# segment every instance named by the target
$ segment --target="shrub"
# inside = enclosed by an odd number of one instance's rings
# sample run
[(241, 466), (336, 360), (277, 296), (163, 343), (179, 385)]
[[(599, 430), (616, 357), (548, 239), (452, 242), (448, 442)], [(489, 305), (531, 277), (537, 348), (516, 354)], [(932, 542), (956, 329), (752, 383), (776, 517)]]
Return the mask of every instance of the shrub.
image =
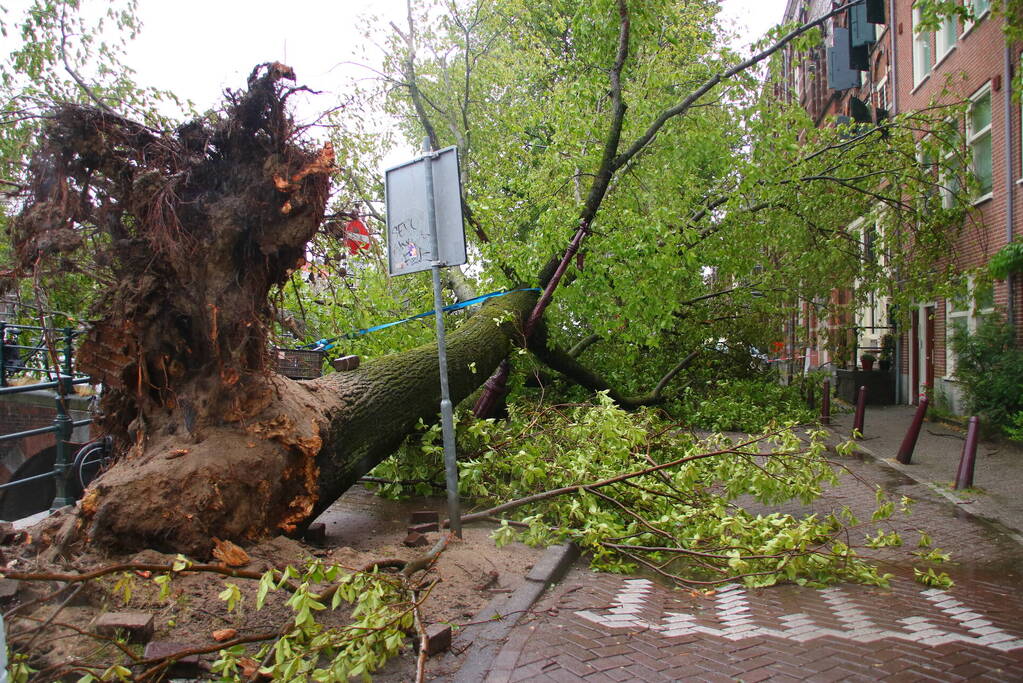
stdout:
[(1011, 418), (1011, 424), (1006, 426), (1004, 431), (1009, 438), (1013, 440), (1023, 442), (1023, 411), (1019, 411)]
[(1011, 435), (1017, 415), (1023, 411), (1023, 351), (1014, 345), (1012, 329), (1003, 321), (995, 319), (983, 322), (974, 334), (959, 332), (953, 338), (953, 349), (957, 355), (956, 378), (961, 382), (970, 411), (983, 415), (991, 424), (1007, 434)]

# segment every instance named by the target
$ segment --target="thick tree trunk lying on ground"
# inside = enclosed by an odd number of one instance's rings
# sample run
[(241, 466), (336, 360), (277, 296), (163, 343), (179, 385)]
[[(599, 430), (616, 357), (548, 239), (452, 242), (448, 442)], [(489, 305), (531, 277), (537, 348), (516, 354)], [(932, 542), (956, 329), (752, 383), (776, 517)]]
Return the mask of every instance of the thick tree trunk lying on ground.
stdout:
[[(299, 382), (277, 377), (249, 399), (246, 409), (252, 412), (228, 423), (206, 428), (197, 443), (185, 433), (150, 438), (143, 453), (122, 461), (95, 483), (82, 502), (86, 532), (92, 541), (122, 547), (154, 547), (203, 555), (209, 551), (214, 536), (244, 542), (281, 530), (290, 530), (311, 520), (371, 468), (393, 452), (420, 420), (433, 421), (439, 409), (439, 380), (436, 346), (431, 345), (366, 362), (358, 370), (333, 374), (317, 380)], [(493, 300), (448, 337), (449, 376), (453, 402), (459, 402), (479, 386), (509, 351), (521, 320), (532, 308), (536, 296), (526, 291)], [(500, 326), (495, 322), (505, 311), (514, 314)]]

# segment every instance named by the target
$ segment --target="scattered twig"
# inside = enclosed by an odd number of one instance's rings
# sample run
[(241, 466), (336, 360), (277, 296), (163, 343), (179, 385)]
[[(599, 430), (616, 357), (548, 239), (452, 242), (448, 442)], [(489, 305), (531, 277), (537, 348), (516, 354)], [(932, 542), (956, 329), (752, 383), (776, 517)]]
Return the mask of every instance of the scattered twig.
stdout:
[(947, 434), (935, 432), (929, 429), (926, 431), (931, 435), (939, 437), (950, 438), (960, 440), (965, 440), (965, 436), (957, 434)]
[(57, 607), (51, 615), (42, 623), (33, 629), (24, 633), (18, 635), (26, 635), (34, 630), (34, 636), (21, 648), (27, 651), (30, 649), (44, 629), (51, 624), (66, 606), (77, 594), (81, 589), (83, 585), (77, 585), (74, 588)]
[[(114, 573), (133, 571), (146, 571), (159, 573), (178, 574), (184, 572), (203, 572), (219, 574), (233, 578), (243, 578), (257, 580), (262, 579), (262, 573), (232, 568), (219, 564), (191, 564), (176, 570), (174, 565), (145, 563), (120, 563), (77, 574), (41, 572), (25, 572), (9, 570), (0, 570), (0, 577), (23, 581), (58, 581), (68, 583), (80, 583)], [(289, 590), (294, 591), (299, 588), (289, 581), (284, 584)], [(280, 578), (284, 575), (275, 568), (274, 573)]]
[(139, 665), (155, 664), (138, 676), (135, 680), (142, 681), (160, 674), (175, 661), (189, 656), (206, 654), (226, 649), (242, 644), (266, 641), (277, 637), (278, 633), (263, 633), (240, 637), (227, 641), (208, 646), (195, 647), (181, 650), (162, 657), (139, 660), (135, 663)]

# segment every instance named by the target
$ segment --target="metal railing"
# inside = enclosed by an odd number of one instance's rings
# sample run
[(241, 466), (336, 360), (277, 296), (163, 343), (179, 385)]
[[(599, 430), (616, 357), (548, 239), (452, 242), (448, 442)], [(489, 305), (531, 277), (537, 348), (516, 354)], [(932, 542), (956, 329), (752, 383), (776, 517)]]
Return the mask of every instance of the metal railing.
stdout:
[[(89, 377), (74, 377), (73, 358), (73, 340), (77, 333), (69, 327), (62, 330), (63, 351), (57, 355), (48, 336), (56, 329), (0, 322), (0, 400), (10, 395), (54, 388), (56, 413), (51, 425), (7, 434), (0, 436), (0, 444), (37, 435), (53, 433), (56, 439), (54, 469), (48, 472), (12, 481), (0, 486), (0, 491), (50, 477), (55, 477), (55, 496), (49, 509), (53, 510), (74, 503), (74, 499), (69, 493), (68, 481), (72, 463), (70, 440), (74, 429), (92, 423), (92, 417), (74, 421), (68, 411), (68, 397), (73, 393), (73, 386), (89, 383)], [(21, 386), (8, 386), (8, 376), (17, 372), (45, 373), (52, 380)], [(35, 336), (37, 332), (39, 342), (31, 345), (18, 343), (23, 335)]]
[(858, 367), (858, 363), (861, 352), (881, 355), (884, 351), (884, 346), (866, 346), (860, 347), (858, 343), (861, 331), (866, 331), (887, 330), (886, 334), (896, 334), (897, 330), (895, 326), (889, 325), (874, 325), (870, 326), (852, 326), (853, 340), (851, 364), (854, 370)]
[[(52, 337), (56, 329), (37, 326), (0, 322), (0, 387), (8, 387), (8, 379), (12, 374), (26, 372), (49, 377), (62, 373), (71, 376), (74, 337), (79, 333), (70, 327), (59, 330), (61, 338), (60, 342), (55, 342)], [(56, 344), (61, 342), (62, 347), (58, 352)]]

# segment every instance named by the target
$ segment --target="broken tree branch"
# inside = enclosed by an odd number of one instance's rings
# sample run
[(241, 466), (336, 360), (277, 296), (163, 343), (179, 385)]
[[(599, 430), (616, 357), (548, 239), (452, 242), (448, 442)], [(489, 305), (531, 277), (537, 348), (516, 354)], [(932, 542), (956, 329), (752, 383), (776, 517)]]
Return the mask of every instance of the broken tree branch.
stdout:
[[(685, 463), (707, 458), (719, 456), (761, 442), (778, 434), (780, 432), (771, 432), (728, 448), (706, 453), (687, 456), (639, 470), (633, 471), (592, 483), (563, 487), (546, 491), (503, 503), (488, 509), (462, 516), (460, 521), (464, 524), (494, 516), (500, 513), (529, 504), (572, 493), (582, 493), (675, 467)], [(444, 524), (448, 525), (451, 520), (445, 520)]]

